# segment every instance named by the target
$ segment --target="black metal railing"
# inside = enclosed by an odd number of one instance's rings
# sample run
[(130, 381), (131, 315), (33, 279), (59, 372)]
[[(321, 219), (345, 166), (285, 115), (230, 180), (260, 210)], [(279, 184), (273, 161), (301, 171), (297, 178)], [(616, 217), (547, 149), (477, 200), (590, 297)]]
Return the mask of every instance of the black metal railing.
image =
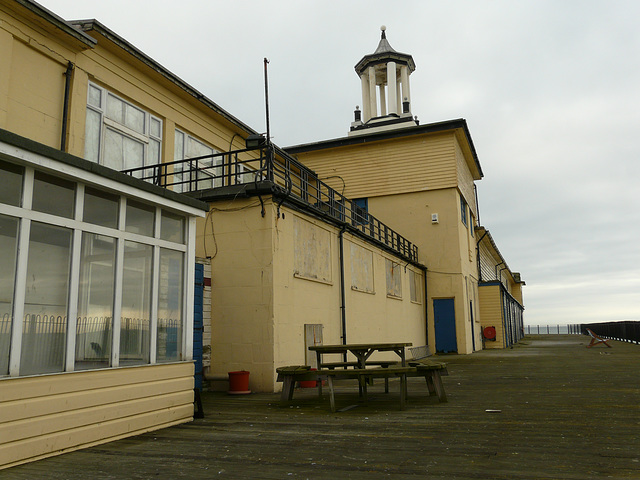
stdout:
[(277, 158), (270, 147), (261, 149), (246, 149), (210, 155), (124, 170), (124, 173), (174, 191), (181, 193), (207, 190), (236, 185), (248, 185), (266, 181), (274, 185), (274, 193), (301, 201), (308, 207), (339, 222), (385, 246), (412, 261), (418, 262), (418, 251), (416, 246), (370, 214), (364, 209), (319, 179), (315, 173), (287, 154), (279, 150)]
[(586, 328), (588, 328), (599, 336), (604, 338), (627, 342), (638, 344), (640, 344), (640, 321), (621, 321), (617, 322), (606, 322), (583, 324), (580, 325), (582, 335), (588, 335)]

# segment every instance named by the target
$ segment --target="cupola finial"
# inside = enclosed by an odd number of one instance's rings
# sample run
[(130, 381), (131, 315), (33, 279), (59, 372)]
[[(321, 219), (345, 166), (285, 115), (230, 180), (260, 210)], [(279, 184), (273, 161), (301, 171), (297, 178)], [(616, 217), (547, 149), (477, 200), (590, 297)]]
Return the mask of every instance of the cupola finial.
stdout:
[(386, 35), (385, 30), (386, 32), (386, 27), (387, 26), (383, 25), (380, 27), (381, 31), (381, 39), (386, 39)]

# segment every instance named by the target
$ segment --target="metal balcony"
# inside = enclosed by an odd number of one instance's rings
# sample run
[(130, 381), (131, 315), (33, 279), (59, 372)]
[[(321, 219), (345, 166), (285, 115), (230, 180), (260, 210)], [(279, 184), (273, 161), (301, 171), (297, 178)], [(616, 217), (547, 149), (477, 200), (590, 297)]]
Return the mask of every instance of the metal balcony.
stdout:
[[(418, 250), (416, 246), (340, 193), (321, 181), (314, 172), (283, 151), (278, 150), (276, 155), (272, 146), (259, 149), (244, 149), (124, 170), (124, 173), (176, 192), (183, 193), (213, 191), (224, 189), (232, 192), (246, 187), (255, 186), (254, 191), (258, 191), (258, 185), (269, 185), (272, 193), (284, 202), (290, 200), (334, 221), (348, 230), (363, 236), (413, 262), (418, 262)], [(245, 193), (249, 193), (250, 189), (244, 188)]]

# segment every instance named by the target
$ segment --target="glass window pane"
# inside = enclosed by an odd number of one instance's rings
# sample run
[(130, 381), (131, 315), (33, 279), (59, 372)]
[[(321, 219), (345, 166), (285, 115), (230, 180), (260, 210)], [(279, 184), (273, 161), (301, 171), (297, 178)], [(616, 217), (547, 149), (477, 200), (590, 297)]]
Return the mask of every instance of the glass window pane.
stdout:
[(85, 222), (112, 228), (117, 228), (118, 223), (119, 200), (118, 196), (92, 189), (88, 187), (85, 190), (84, 204), (83, 221)]
[(34, 181), (34, 187), (32, 208), (33, 210), (69, 218), (73, 218), (75, 206), (75, 183), (39, 172), (35, 172)]
[(185, 220), (183, 216), (173, 214), (162, 210), (161, 215), (161, 229), (160, 238), (164, 240), (180, 243), (184, 243), (184, 230)]
[(144, 152), (144, 147), (143, 143), (122, 134), (108, 127), (105, 134), (104, 165), (110, 168), (120, 171), (126, 169), (139, 167), (143, 166)]
[(124, 103), (116, 97), (109, 94), (107, 97), (106, 113), (107, 117), (121, 124), (124, 124)]
[(124, 103), (124, 107), (125, 117), (124, 121), (124, 125), (141, 134), (145, 134), (145, 113), (141, 110), (129, 104)]
[[(173, 183), (175, 184), (173, 190), (180, 193), (187, 190), (182, 183), (187, 178), (183, 178), (183, 174), (181, 173), (183, 169), (183, 164), (176, 164), (173, 166), (174, 170), (174, 174)], [(184, 134), (176, 129), (175, 134), (174, 161), (183, 160), (184, 158)]]
[(157, 119), (152, 117), (151, 119), (150, 126), (150, 135), (155, 136), (153, 137), (161, 138), (161, 121)]
[(177, 361), (183, 359), (182, 343), (183, 323), (182, 313), (183, 299), (183, 283), (184, 257), (183, 253), (161, 248), (160, 253), (160, 270), (158, 308), (157, 362)]
[(149, 363), (149, 355), (150, 339), (149, 335), (153, 248), (148, 245), (125, 241), (122, 303), (122, 311), (120, 335), (120, 366)]
[(154, 227), (155, 209), (154, 207), (132, 201), (127, 201), (126, 216), (126, 225), (125, 229), (127, 232), (150, 236), (154, 236)]
[(17, 248), (18, 219), (11, 217), (0, 215), (0, 250), (3, 254), (0, 257), (0, 377), (8, 374), (9, 357), (12, 322), (12, 312), (15, 274), (15, 263)]
[(32, 222), (29, 242), (29, 246), (20, 367), (20, 374), (25, 375), (58, 372), (63, 371), (64, 365), (67, 324), (67, 301), (68, 293), (71, 241), (71, 230), (63, 228)]
[(22, 167), (8, 163), (0, 161), (0, 203), (16, 206), (21, 206), (21, 201), (24, 169)]
[(144, 144), (130, 137), (123, 136), (123, 169), (142, 167), (144, 163)]
[(149, 142), (149, 149), (147, 165), (154, 165), (159, 163), (160, 159), (160, 142), (156, 140), (151, 139)]
[(98, 163), (100, 151), (100, 149), (101, 114), (87, 107), (86, 114), (85, 141), (85, 158), (90, 161)]
[(113, 238), (88, 233), (84, 233), (82, 240), (82, 251), (81, 255), (78, 308), (76, 335), (75, 369), (80, 370), (94, 368), (104, 368), (110, 365), (112, 331), (112, 316), (114, 296), (114, 273), (116, 242)]
[(96, 107), (101, 108), (102, 104), (102, 90), (92, 85), (89, 85), (88, 94), (88, 103)]

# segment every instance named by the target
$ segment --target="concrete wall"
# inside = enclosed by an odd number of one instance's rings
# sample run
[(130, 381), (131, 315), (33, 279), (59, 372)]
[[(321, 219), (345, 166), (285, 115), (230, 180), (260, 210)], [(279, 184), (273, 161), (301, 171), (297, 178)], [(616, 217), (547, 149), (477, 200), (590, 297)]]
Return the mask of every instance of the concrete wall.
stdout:
[(1, 379), (0, 384), (0, 469), (68, 451), (90, 446), (189, 421), (193, 418), (193, 362), (78, 372), (53, 375)]

